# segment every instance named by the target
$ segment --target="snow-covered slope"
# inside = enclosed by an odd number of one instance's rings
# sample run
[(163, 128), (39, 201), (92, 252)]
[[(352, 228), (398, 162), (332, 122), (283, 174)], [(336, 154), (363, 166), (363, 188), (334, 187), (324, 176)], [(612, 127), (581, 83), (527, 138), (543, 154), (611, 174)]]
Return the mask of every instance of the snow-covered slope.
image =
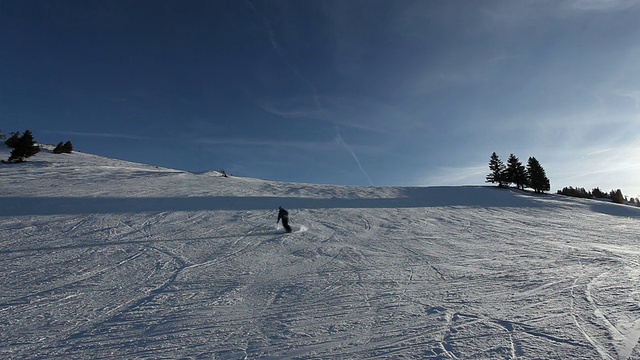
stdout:
[[(433, 188), (357, 187), (288, 183), (220, 176), (215, 173), (195, 174), (78, 153), (56, 155), (44, 151), (23, 164), (0, 164), (0, 358), (226, 358), (555, 358), (608, 359), (640, 358), (640, 248), (640, 210), (620, 205), (548, 195), (541, 196), (487, 187), (443, 187)], [(289, 209), (296, 232), (288, 235), (276, 227), (276, 208), (281, 205)], [(3, 148), (0, 157), (9, 157)]]

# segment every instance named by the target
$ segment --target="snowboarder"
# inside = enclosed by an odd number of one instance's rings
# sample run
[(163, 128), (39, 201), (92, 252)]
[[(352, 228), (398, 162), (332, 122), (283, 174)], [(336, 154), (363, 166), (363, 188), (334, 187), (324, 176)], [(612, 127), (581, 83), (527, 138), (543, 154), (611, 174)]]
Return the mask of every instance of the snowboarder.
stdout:
[(292, 232), (292, 228), (290, 227), (288, 223), (289, 219), (288, 218), (288, 214), (287, 210), (286, 210), (280, 206), (278, 216), (277, 223), (277, 225), (280, 220), (282, 220), (282, 224), (285, 229), (288, 233)]

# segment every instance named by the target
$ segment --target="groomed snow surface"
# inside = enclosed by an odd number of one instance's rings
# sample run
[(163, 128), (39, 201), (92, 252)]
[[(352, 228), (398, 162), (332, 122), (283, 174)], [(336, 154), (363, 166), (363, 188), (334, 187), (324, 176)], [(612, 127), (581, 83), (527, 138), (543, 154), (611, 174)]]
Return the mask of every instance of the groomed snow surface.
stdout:
[[(357, 187), (288, 183), (222, 176), (218, 173), (195, 174), (77, 153), (55, 155), (46, 150), (22, 164), (0, 164), (0, 359), (49, 358), (188, 358), (194, 359), (295, 358), (430, 358), (435, 359), (500, 358), (617, 359), (640, 358), (640, 209), (610, 203), (484, 187)], [(288, 208), (295, 233), (287, 234), (276, 227), (277, 206)], [(0, 156), (7, 159), (9, 151), (2, 149)]]

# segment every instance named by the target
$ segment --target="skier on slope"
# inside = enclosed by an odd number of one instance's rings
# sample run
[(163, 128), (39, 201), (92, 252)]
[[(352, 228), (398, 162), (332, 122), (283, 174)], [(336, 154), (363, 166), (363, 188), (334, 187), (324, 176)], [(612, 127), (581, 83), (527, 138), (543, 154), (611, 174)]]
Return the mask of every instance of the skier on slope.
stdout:
[(278, 224), (280, 220), (282, 220), (282, 224), (286, 231), (288, 232), (292, 232), (292, 230), (288, 223), (289, 219), (288, 218), (288, 214), (287, 210), (286, 210), (280, 206), (278, 215), (277, 224)]

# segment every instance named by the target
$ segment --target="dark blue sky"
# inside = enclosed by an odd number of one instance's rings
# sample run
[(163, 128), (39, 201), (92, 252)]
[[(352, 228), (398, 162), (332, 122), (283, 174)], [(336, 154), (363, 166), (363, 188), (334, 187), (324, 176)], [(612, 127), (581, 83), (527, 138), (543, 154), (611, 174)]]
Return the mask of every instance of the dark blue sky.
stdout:
[(511, 152), (524, 161), (534, 155), (545, 168), (555, 190), (564, 186), (619, 187), (632, 197), (640, 193), (640, 70), (640, 3), (633, 1), (375, 1), (230, 1), (0, 1), (0, 128), (3, 132), (32, 130), (39, 141), (54, 143), (71, 140), (77, 150), (195, 172), (220, 168), (237, 175), (291, 181), (369, 185), (447, 185), (484, 183), (490, 153), (496, 151), (505, 160)]

